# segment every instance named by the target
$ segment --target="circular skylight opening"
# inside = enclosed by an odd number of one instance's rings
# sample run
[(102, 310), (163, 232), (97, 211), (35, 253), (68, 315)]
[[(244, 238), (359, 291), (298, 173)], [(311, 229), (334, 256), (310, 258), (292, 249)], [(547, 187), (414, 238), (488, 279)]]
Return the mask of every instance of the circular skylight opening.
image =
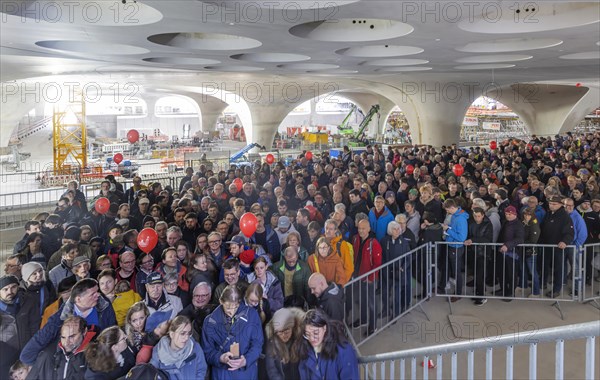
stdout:
[(145, 54), (149, 52), (149, 50), (144, 48), (130, 45), (109, 43), (108, 42), (86, 41), (62, 40), (51, 40), (49, 41), (39, 41), (35, 43), (38, 46), (50, 49), (77, 53), (119, 55), (132, 55)]
[(177, 57), (173, 56), (171, 57), (160, 57), (144, 58), (143, 60), (147, 62), (162, 64), (175, 65), (185, 65), (189, 66), (194, 65), (198, 65), (202, 66), (207, 65), (212, 65), (222, 63), (217, 60), (200, 58), (192, 57)]
[(320, 41), (339, 42), (355, 42), (374, 41), (390, 39), (404, 36), (410, 34), (414, 29), (411, 25), (394, 20), (376, 19), (348, 19), (342, 19), (311, 22), (294, 26), (289, 30), (292, 35), (307, 39)]
[(474, 64), (472, 65), (466, 65), (456, 66), (455, 69), (460, 70), (477, 70), (492, 69), (496, 69), (511, 68), (516, 66), (513, 64)]
[(272, 63), (293, 62), (309, 60), (311, 58), (308, 56), (299, 54), (281, 53), (247, 53), (243, 54), (239, 54), (233, 55), (230, 57), (233, 59), (244, 61), (260, 63)]
[(529, 55), (509, 54), (498, 54), (494, 55), (486, 55), (466, 57), (455, 60), (455, 62), (464, 63), (486, 63), (505, 62), (520, 61), (527, 60), (533, 58), (533, 57)]
[(531, 50), (547, 48), (560, 45), (564, 42), (560, 39), (546, 38), (513, 38), (509, 39), (499, 39), (482, 42), (476, 42), (470, 43), (456, 50), (464, 52), (481, 53), (493, 53), (519, 51)]
[(235, 50), (250, 49), (258, 47), (262, 45), (261, 41), (245, 37), (227, 34), (209, 33), (166, 33), (164, 34), (159, 34), (148, 37), (148, 40), (154, 43), (165, 46), (189, 50)]
[(362, 64), (370, 66), (411, 66), (429, 63), (429, 60), (415, 59), (407, 59), (401, 58), (395, 59), (390, 58), (386, 59), (383, 59), (368, 61)]
[(371, 46), (360, 46), (341, 49), (336, 51), (336, 54), (352, 57), (367, 58), (380, 58), (411, 55), (422, 53), (424, 49), (418, 47), (408, 46), (386, 45), (373, 45)]

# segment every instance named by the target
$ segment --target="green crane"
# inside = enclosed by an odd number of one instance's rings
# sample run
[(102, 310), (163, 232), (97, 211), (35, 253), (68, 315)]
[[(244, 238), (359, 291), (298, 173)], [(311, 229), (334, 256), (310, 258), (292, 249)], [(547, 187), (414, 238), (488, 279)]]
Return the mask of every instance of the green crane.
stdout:
[(352, 104), (351, 108), (349, 112), (342, 122), (338, 127), (338, 132), (342, 135), (353, 135), (354, 131), (352, 127), (348, 125), (350, 118), (355, 111), (356, 111), (357, 107), (355, 104)]
[(349, 143), (350, 146), (364, 146), (364, 143), (362, 141), (363, 136), (366, 129), (369, 125), (373, 118), (380, 110), (380, 106), (378, 104), (372, 106), (368, 113), (360, 124), (358, 131), (353, 137)]

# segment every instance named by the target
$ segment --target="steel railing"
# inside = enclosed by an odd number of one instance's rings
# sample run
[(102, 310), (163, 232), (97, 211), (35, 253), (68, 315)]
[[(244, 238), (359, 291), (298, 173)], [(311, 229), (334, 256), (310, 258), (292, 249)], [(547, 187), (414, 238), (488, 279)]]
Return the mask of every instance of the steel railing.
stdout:
[(582, 281), (581, 301), (585, 303), (592, 303), (595, 307), (600, 308), (600, 283), (596, 281), (596, 272), (600, 272), (600, 243), (585, 244), (582, 250), (581, 266), (583, 270), (581, 275)]
[[(555, 355), (554, 378), (563, 380), (565, 373), (565, 342), (585, 339), (585, 379), (598, 378), (595, 369), (596, 363), (595, 338), (600, 335), (600, 321), (594, 321), (580, 324), (538, 330), (531, 334), (508, 334), (490, 338), (486, 338), (405, 350), (368, 356), (363, 356), (358, 358), (362, 378), (367, 379), (416, 379), (418, 375), (417, 366), (420, 360), (422, 367), (422, 379), (429, 379), (430, 371), (435, 366), (435, 379), (454, 379), (463, 378), (464, 374), (459, 377), (459, 370), (464, 371), (459, 365), (459, 354), (466, 354), (467, 358), (466, 369), (466, 379), (482, 378), (493, 379), (494, 351), (505, 351), (505, 358), (505, 373), (502, 377), (506, 379), (521, 378), (537, 379), (538, 375), (537, 356), (539, 345), (546, 343), (555, 345)], [(515, 373), (515, 364), (514, 351), (516, 346), (528, 346), (529, 350), (527, 373)], [(475, 374), (475, 353), (483, 353), (485, 357), (483, 374)], [(449, 373), (444, 371), (445, 358), (450, 355), (450, 366)], [(524, 360), (524, 356), (518, 356), (516, 360)], [(543, 378), (548, 377), (544, 371)]]
[[(349, 281), (344, 287), (344, 294), (346, 302), (346, 324), (350, 338), (357, 347), (361, 345), (414, 309), (419, 308), (427, 316), (421, 306), (431, 295), (431, 260), (431, 245), (424, 244), (368, 272)], [(415, 273), (419, 274), (418, 279), (422, 281), (416, 286), (412, 287), (413, 277)], [(355, 322), (361, 328), (352, 328)], [(354, 252), (355, 256), (360, 252)]]

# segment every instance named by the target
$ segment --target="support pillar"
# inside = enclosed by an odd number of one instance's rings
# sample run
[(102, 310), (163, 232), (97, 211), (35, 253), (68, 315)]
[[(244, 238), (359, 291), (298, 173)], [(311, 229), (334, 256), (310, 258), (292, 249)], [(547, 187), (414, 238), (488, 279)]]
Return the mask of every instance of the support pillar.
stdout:
[(600, 91), (593, 87), (565, 85), (532, 83), (520, 83), (500, 88), (488, 95), (506, 105), (519, 115), (532, 134), (543, 136), (561, 134), (570, 131), (590, 112), (597, 108), (600, 104)]
[(296, 107), (296, 103), (283, 103), (274, 103), (265, 105), (255, 104), (249, 104), (250, 113), (252, 118), (252, 128), (246, 128), (245, 130), (248, 144), (255, 143), (266, 147), (267, 151), (271, 150), (275, 135), (279, 126), (285, 117)]

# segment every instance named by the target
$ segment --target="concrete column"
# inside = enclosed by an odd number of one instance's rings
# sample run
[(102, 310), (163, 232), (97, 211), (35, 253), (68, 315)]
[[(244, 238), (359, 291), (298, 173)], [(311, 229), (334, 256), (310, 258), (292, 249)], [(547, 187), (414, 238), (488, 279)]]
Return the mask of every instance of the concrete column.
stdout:
[(296, 103), (279, 102), (270, 104), (249, 104), (249, 108), (252, 120), (252, 128), (245, 128), (246, 135), (248, 144), (255, 143), (265, 146), (267, 150), (271, 150), (275, 135), (279, 126), (288, 113), (292, 111), (296, 107)]
[(217, 121), (223, 111), (228, 105), (227, 103), (218, 98), (212, 96), (201, 94), (185, 94), (194, 100), (199, 106), (201, 114), (201, 131), (206, 132), (211, 132), (216, 130)]
[(524, 83), (519, 83), (499, 88), (488, 95), (506, 105), (519, 115), (529, 129), (532, 134), (541, 135), (552, 135), (565, 133), (571, 130), (590, 112), (597, 108), (600, 104), (600, 91), (593, 87), (554, 84)]
[(400, 107), (404, 113), (408, 121), (413, 143), (429, 145), (437, 147), (459, 142), (462, 123), (466, 111), (473, 101), (474, 89), (454, 82), (432, 81), (427, 81), (406, 83), (406, 86), (385, 89), (381, 94)]

